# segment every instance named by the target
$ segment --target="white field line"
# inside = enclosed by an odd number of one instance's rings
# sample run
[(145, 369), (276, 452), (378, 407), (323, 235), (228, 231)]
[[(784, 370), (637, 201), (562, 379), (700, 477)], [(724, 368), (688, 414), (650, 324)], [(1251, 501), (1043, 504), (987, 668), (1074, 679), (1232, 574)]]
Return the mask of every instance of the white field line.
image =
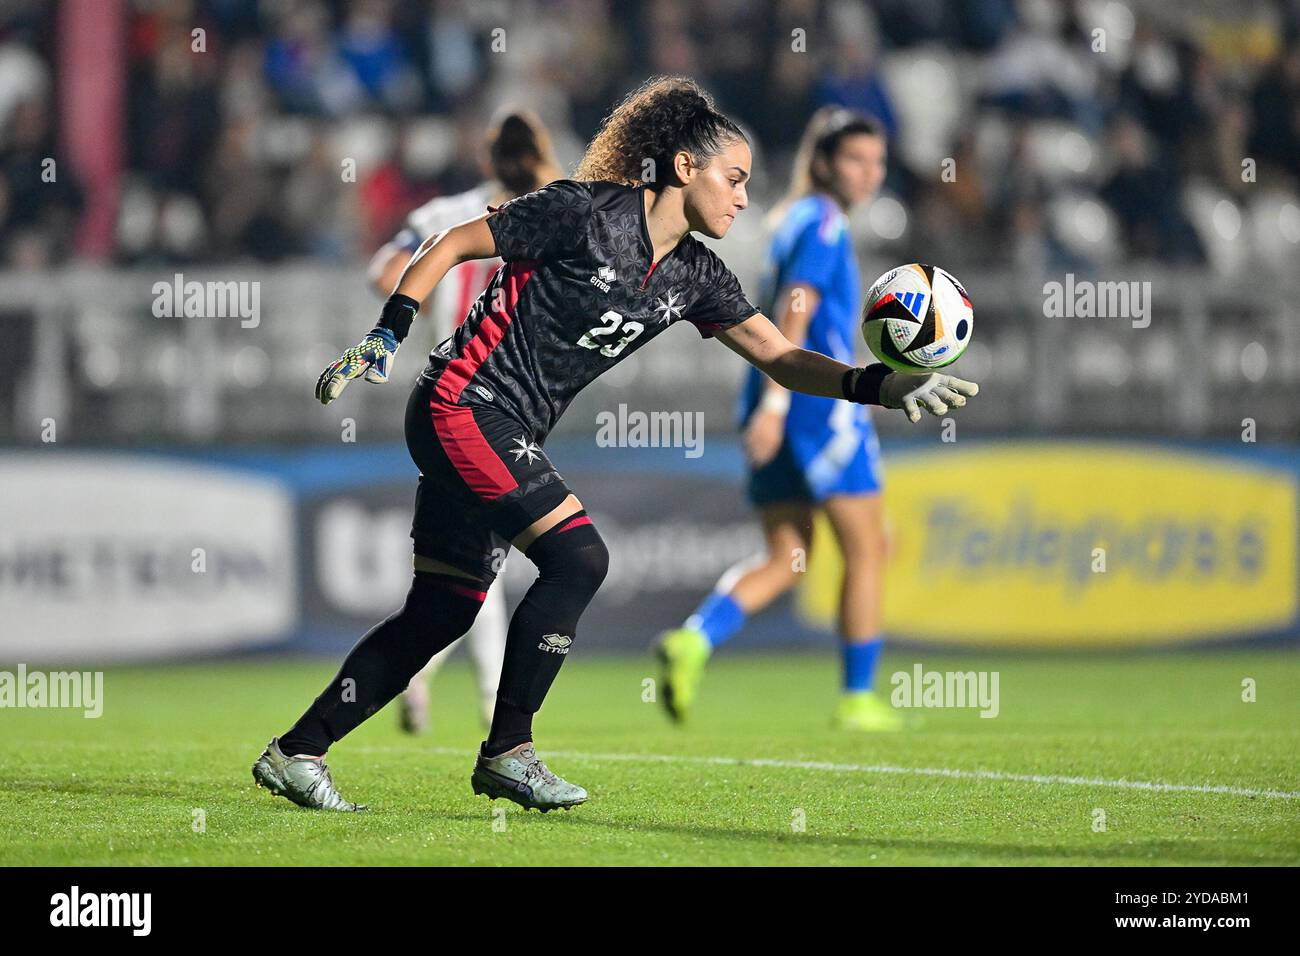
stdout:
[[(993, 770), (966, 770), (949, 768), (909, 767), (880, 764), (854, 764), (767, 758), (742, 759), (733, 757), (622, 753), (592, 753), (577, 751), (547, 750), (544, 757), (596, 762), (655, 762), (669, 764), (768, 768), (837, 773), (911, 776), (1048, 785), (1094, 787), (1172, 793), (1195, 793), (1300, 800), (1300, 792), (1226, 785), (1188, 784), (1066, 775), (1016, 773)], [(434, 747), (421, 751), (438, 755), (466, 756), (473, 753), (462, 748)], [(357, 747), (358, 752), (412, 752), (408, 748), (388, 747)]]

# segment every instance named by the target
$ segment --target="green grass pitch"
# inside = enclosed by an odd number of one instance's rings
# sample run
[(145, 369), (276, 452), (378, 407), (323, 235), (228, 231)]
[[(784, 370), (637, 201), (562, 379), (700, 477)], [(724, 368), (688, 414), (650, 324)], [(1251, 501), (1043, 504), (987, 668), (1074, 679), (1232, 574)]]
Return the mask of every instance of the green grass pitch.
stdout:
[[(1297, 864), (1300, 855), (1300, 659), (1286, 650), (1090, 657), (941, 656), (901, 649), (885, 654), (881, 680), (920, 661), (929, 670), (998, 670), (1001, 714), (982, 720), (974, 710), (924, 710), (922, 725), (890, 736), (846, 736), (828, 727), (838, 669), (830, 653), (771, 656), (722, 655), (710, 667), (697, 717), (687, 728), (672, 727), (646, 697), (645, 679), (656, 675), (651, 660), (574, 655), (537, 722), (539, 749), (557, 771), (591, 791), (587, 805), (545, 816), (471, 794), (468, 777), (479, 738), (472, 676), (462, 653), (434, 683), (433, 734), (418, 739), (402, 736), (390, 707), (333, 749), (330, 766), (344, 795), (372, 806), (367, 814), (313, 814), (254, 788), (248, 769), (270, 736), (288, 726), (334, 671), (335, 661), (293, 660), (111, 669), (105, 676), (105, 712), (99, 720), (55, 710), (0, 710), (0, 865), (764, 864), (1011, 865)], [(1258, 700), (1242, 702), (1244, 678), (1256, 681)], [(1191, 789), (1143, 788), (1140, 782), (1180, 785)]]

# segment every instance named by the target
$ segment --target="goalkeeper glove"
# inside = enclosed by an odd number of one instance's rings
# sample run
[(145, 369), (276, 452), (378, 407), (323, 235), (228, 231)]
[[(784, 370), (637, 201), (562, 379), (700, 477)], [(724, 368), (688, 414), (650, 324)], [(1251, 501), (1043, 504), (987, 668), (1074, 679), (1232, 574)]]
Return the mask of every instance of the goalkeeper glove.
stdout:
[(921, 406), (937, 417), (947, 413), (950, 407), (963, 407), (967, 398), (978, 394), (978, 384), (937, 372), (925, 373), (911, 373), (891, 371), (881, 363), (846, 372), (842, 381), (842, 392), (848, 400), (864, 404), (877, 404), (889, 408), (902, 408), (913, 423), (921, 418)]
[(322, 372), (315, 387), (316, 398), (323, 404), (328, 404), (340, 395), (350, 381), (363, 374), (368, 382), (380, 384), (388, 381), (394, 359), (401, 342), (405, 338), (414, 317), (419, 308), (419, 303), (407, 296), (394, 293), (385, 304), (379, 323), (363, 339), (359, 344), (349, 349)]

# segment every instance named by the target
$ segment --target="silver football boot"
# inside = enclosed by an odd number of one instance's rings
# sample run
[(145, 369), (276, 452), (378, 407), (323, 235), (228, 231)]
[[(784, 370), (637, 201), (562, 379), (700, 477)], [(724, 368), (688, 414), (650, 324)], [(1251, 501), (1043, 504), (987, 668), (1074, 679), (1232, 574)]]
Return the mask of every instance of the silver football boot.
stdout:
[(351, 803), (342, 797), (333, 784), (330, 772), (322, 757), (287, 756), (280, 750), (278, 738), (273, 738), (265, 750), (252, 767), (252, 774), (257, 786), (266, 788), (274, 795), (283, 796), (299, 806), (313, 809), (347, 811), (365, 810), (367, 806)]
[(588, 795), (584, 788), (569, 783), (556, 775), (537, 757), (532, 742), (527, 742), (497, 757), (487, 758), (480, 749), (471, 779), (474, 794), (486, 795), (493, 800), (501, 796), (527, 809), (536, 808), (544, 813), (553, 808), (568, 808), (586, 802)]

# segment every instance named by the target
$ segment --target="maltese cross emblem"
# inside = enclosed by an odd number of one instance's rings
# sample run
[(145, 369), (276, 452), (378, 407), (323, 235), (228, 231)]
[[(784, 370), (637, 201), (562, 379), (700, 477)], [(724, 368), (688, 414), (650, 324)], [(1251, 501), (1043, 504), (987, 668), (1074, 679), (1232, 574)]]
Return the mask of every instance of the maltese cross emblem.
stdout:
[(682, 304), (675, 292), (670, 290), (666, 298), (662, 297), (656, 300), (655, 311), (662, 313), (660, 319), (666, 323), (670, 323), (673, 318), (681, 318)]
[(521, 436), (513, 441), (520, 447), (510, 450), (515, 456), (516, 462), (520, 461), (526, 454), (527, 457), (527, 464), (532, 464), (536, 458), (540, 456), (541, 450), (536, 444), (529, 441), (526, 436)]

